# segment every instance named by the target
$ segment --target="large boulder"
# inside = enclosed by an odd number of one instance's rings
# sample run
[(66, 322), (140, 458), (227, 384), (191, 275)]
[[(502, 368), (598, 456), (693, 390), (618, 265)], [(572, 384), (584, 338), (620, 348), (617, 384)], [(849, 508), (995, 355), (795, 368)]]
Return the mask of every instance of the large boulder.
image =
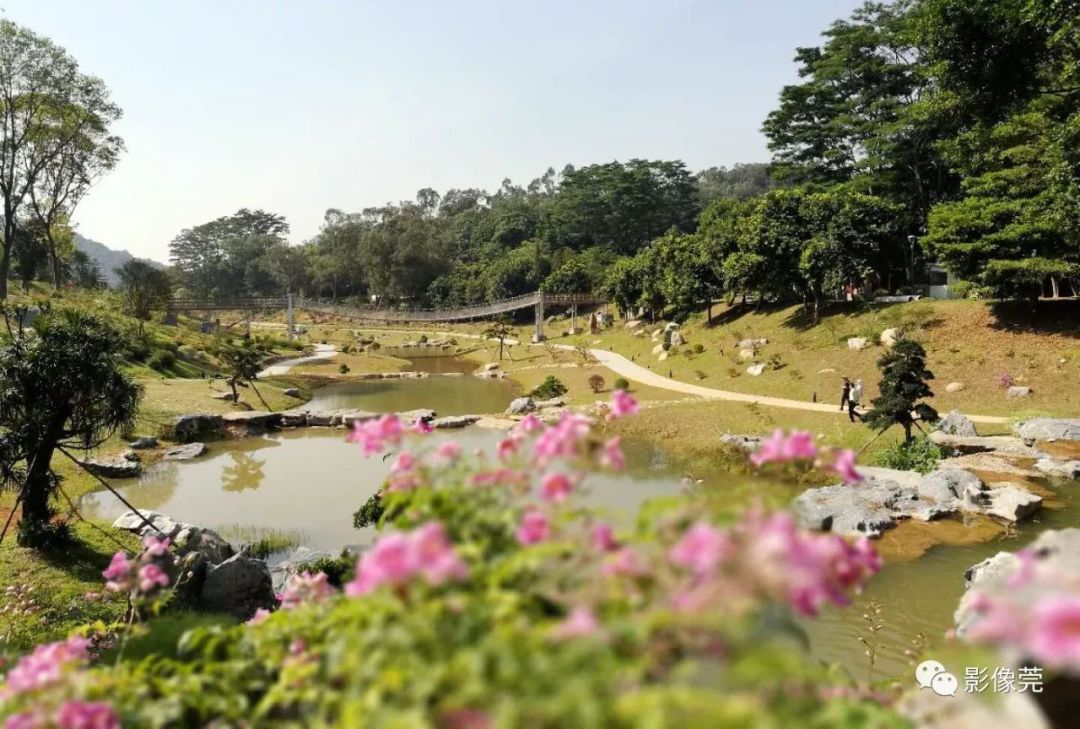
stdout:
[(894, 327), (883, 330), (879, 337), (879, 343), (886, 347), (891, 347), (895, 345), (898, 340), (902, 337), (902, 331), (898, 328)]
[(1042, 418), (1036, 418), (1016, 423), (1014, 430), (1020, 438), (1029, 443), (1037, 441), (1080, 441), (1080, 419)]
[(317, 427), (331, 427), (340, 423), (340, 414), (333, 411), (308, 411), (306, 418), (306, 425)]
[(277, 604), (270, 572), (265, 561), (249, 558), (240, 553), (221, 563), (208, 568), (199, 600), (199, 607), (212, 612), (227, 613), (242, 621), (251, 618), (258, 608), (270, 609)]
[(127, 511), (115, 520), (113, 524), (115, 528), (133, 532), (144, 537), (151, 534), (169, 537), (179, 555), (194, 552), (202, 553), (212, 563), (219, 563), (231, 557), (235, 552), (231, 545), (215, 531), (172, 519), (168, 516), (151, 510), (141, 510), (142, 518), (135, 511)]
[(163, 453), (162, 459), (172, 461), (182, 461), (191, 460), (205, 454), (207, 450), (206, 444), (199, 441), (175, 446), (167, 449)]
[(204, 440), (213, 440), (221, 437), (223, 433), (223, 416), (214, 414), (193, 414), (180, 416), (174, 419), (172, 427), (172, 439), (182, 443)]
[(224, 431), (231, 437), (238, 438), (264, 434), (280, 426), (282, 418), (280, 412), (254, 411), (227, 413), (221, 416)]
[(852, 337), (847, 340), (847, 345), (848, 349), (858, 351), (865, 349), (870, 346), (866, 337)]
[(969, 492), (967, 501), (970, 509), (1011, 522), (1018, 522), (1028, 517), (1041, 507), (1042, 499), (1015, 482), (997, 482), (987, 485), (982, 489)]
[(891, 481), (867, 480), (857, 485), (838, 485), (806, 490), (793, 501), (793, 510), (796, 520), (805, 528), (845, 535), (867, 536), (876, 537), (896, 525), (895, 508), (899, 503), (917, 498), (915, 491)]
[(141, 473), (141, 467), (138, 461), (127, 458), (124, 454), (107, 457), (90, 458), (80, 462), (83, 467), (92, 474), (105, 478), (135, 478)]
[(530, 397), (520, 397), (514, 399), (509, 405), (505, 414), (514, 415), (523, 415), (536, 410), (535, 401)]
[(308, 425), (308, 412), (301, 409), (294, 409), (281, 412), (281, 427), (304, 427)]
[(293, 388), (286, 388), (282, 394), (287, 397), (298, 398), (302, 398), (303, 396), (299, 388), (291, 387)]
[(948, 435), (961, 436), (965, 437), (978, 435), (974, 423), (968, 418), (962, 414), (957, 410), (952, 410), (937, 423), (934, 429)]
[(762, 375), (766, 367), (765, 363), (759, 363), (747, 367), (746, 372), (752, 376), (758, 376)]
[(1080, 460), (1063, 460), (1051, 458), (1042, 458), (1035, 462), (1034, 467), (1037, 470), (1054, 478), (1080, 479)]
[(1043, 456), (1041, 452), (1027, 445), (1021, 439), (1011, 436), (968, 436), (952, 435), (935, 429), (929, 435), (929, 439), (937, 445), (945, 446), (960, 454), (995, 453), (1001, 456), (1018, 456), (1028, 458), (1035, 458)]
[(679, 330), (674, 330), (671, 334), (670, 342), (672, 346), (680, 346), (685, 344), (685, 340), (683, 336)]

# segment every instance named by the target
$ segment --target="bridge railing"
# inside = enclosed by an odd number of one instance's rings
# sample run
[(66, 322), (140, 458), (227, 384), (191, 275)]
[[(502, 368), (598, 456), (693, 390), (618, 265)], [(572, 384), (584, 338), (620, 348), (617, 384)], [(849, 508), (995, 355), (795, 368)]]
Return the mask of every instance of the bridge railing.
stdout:
[(261, 309), (274, 309), (287, 307), (287, 296), (278, 297), (237, 297), (210, 299), (188, 297), (171, 299), (166, 305), (167, 311), (197, 311)]
[(604, 303), (604, 298), (589, 294), (549, 294), (538, 291), (490, 303), (450, 309), (368, 309), (362, 307), (320, 304), (302, 300), (297, 301), (296, 308), (368, 321), (395, 322), (447, 322), (480, 319), (516, 310), (532, 307), (541, 302), (552, 305), (583, 305)]

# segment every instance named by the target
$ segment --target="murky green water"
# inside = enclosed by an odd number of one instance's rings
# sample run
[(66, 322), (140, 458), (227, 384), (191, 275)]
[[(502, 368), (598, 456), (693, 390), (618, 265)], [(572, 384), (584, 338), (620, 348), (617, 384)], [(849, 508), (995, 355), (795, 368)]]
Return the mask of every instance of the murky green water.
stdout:
[(470, 375), (478, 365), (465, 359), (430, 354), (431, 350), (400, 350), (392, 350), (393, 355), (411, 359), (405, 370), (433, 373), (429, 378), (419, 379), (368, 380), (336, 383), (319, 389), (305, 407), (311, 410), (355, 409), (377, 412), (397, 412), (426, 408), (433, 409), (440, 415), (483, 414), (502, 413), (519, 391), (509, 380), (478, 378)]

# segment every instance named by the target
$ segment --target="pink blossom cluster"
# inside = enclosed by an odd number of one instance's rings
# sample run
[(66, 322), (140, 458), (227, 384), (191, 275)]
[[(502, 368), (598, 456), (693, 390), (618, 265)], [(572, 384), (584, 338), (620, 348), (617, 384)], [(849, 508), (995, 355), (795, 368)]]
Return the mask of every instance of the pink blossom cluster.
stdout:
[(795, 430), (786, 435), (782, 429), (776, 429), (771, 436), (763, 441), (759, 447), (750, 457), (750, 461), (756, 466), (762, 466), (771, 463), (784, 463), (799, 462), (816, 465), (839, 474), (845, 482), (850, 483), (861, 481), (862, 477), (855, 468), (855, 453), (849, 450), (835, 450), (831, 452), (831, 461), (826, 457), (830, 453), (816, 447), (812, 433)]
[(1080, 675), (1080, 592), (1061, 589), (1068, 586), (1068, 582), (1047, 575), (1038, 587), (1049, 589), (1046, 593), (1032, 599), (1026, 591), (1017, 591), (1018, 580), (1013, 580), (1008, 593), (991, 595), (981, 592), (972, 594), (971, 608), (977, 616), (964, 636), (975, 642), (994, 645), (1006, 651), (1045, 667)]
[(591, 430), (591, 420), (583, 415), (565, 411), (558, 423), (541, 431), (533, 444), (533, 460), (537, 466), (542, 467), (560, 458), (574, 458), (580, 454), (580, 443), (589, 437)]
[(30, 653), (22, 657), (19, 661), (8, 673), (3, 687), (0, 691), (0, 698), (9, 698), (15, 695), (41, 689), (58, 683), (68, 671), (84, 663), (88, 657), (89, 640), (78, 636), (73, 636), (64, 641), (39, 645)]
[(405, 429), (400, 419), (395, 414), (386, 414), (378, 418), (363, 421), (357, 420), (353, 422), (353, 428), (347, 437), (348, 442), (357, 443), (361, 446), (362, 453), (366, 457), (380, 453), (389, 445), (395, 445), (399, 443), (405, 433)]
[(66, 701), (57, 709), (51, 723), (42, 709), (10, 715), (4, 723), (4, 729), (44, 729), (49, 726), (58, 729), (119, 729), (120, 721), (111, 705), (104, 702)]
[(357, 562), (355, 578), (344, 586), (346, 594), (352, 596), (366, 595), (383, 586), (400, 587), (419, 577), (429, 584), (436, 585), (464, 579), (468, 576), (468, 567), (458, 554), (446, 534), (443, 525), (433, 520), (409, 532), (394, 532), (383, 535)]
[(620, 389), (616, 389), (612, 394), (607, 417), (608, 421), (629, 415), (637, 414), (639, 411), (639, 406), (636, 400), (627, 391)]
[(420, 486), (422, 482), (418, 459), (410, 453), (403, 451), (396, 456), (391, 465), (386, 487), (387, 492), (404, 491), (410, 491)]
[(126, 593), (142, 598), (151, 597), (161, 589), (167, 587), (170, 583), (169, 574), (161, 567), (161, 562), (172, 563), (169, 553), (170, 539), (149, 534), (143, 541), (143, 550), (134, 558), (129, 558), (125, 552), (119, 551), (114, 554), (109, 565), (102, 573), (106, 581), (105, 586), (108, 591)]
[(531, 545), (546, 541), (550, 535), (550, 525), (546, 515), (540, 510), (533, 508), (527, 508), (523, 514), (518, 528), (516, 532), (516, 540), (523, 545)]
[(668, 553), (670, 563), (688, 574), (690, 578), (684, 589), (678, 592), (675, 599), (676, 608), (699, 609), (714, 603), (715, 599), (728, 600), (736, 593), (786, 601), (800, 615), (815, 616), (825, 604), (849, 604), (849, 592), (859, 590), (881, 567), (881, 559), (865, 537), (852, 544), (839, 536), (814, 534), (798, 530), (790, 516), (781, 512), (768, 515), (753, 513), (731, 529), (722, 529), (705, 522), (698, 522), (688, 528)]
[(321, 602), (328, 599), (337, 593), (329, 583), (327, 575), (321, 571), (314, 574), (305, 571), (291, 576), (281, 596), (281, 609), (290, 609), (306, 603)]

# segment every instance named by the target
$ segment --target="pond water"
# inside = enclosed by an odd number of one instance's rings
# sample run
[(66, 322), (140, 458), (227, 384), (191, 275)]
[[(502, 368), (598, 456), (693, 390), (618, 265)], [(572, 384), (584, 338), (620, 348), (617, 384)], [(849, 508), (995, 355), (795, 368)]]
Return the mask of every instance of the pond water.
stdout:
[(332, 384), (318, 389), (305, 407), (310, 410), (356, 409), (374, 412), (390, 412), (429, 408), (441, 415), (486, 414), (502, 413), (519, 391), (510, 380), (479, 378), (470, 375), (477, 367), (476, 363), (457, 357), (426, 355), (422, 352), (400, 349), (387, 352), (408, 359), (411, 363), (403, 369), (432, 373), (429, 378), (349, 381)]

